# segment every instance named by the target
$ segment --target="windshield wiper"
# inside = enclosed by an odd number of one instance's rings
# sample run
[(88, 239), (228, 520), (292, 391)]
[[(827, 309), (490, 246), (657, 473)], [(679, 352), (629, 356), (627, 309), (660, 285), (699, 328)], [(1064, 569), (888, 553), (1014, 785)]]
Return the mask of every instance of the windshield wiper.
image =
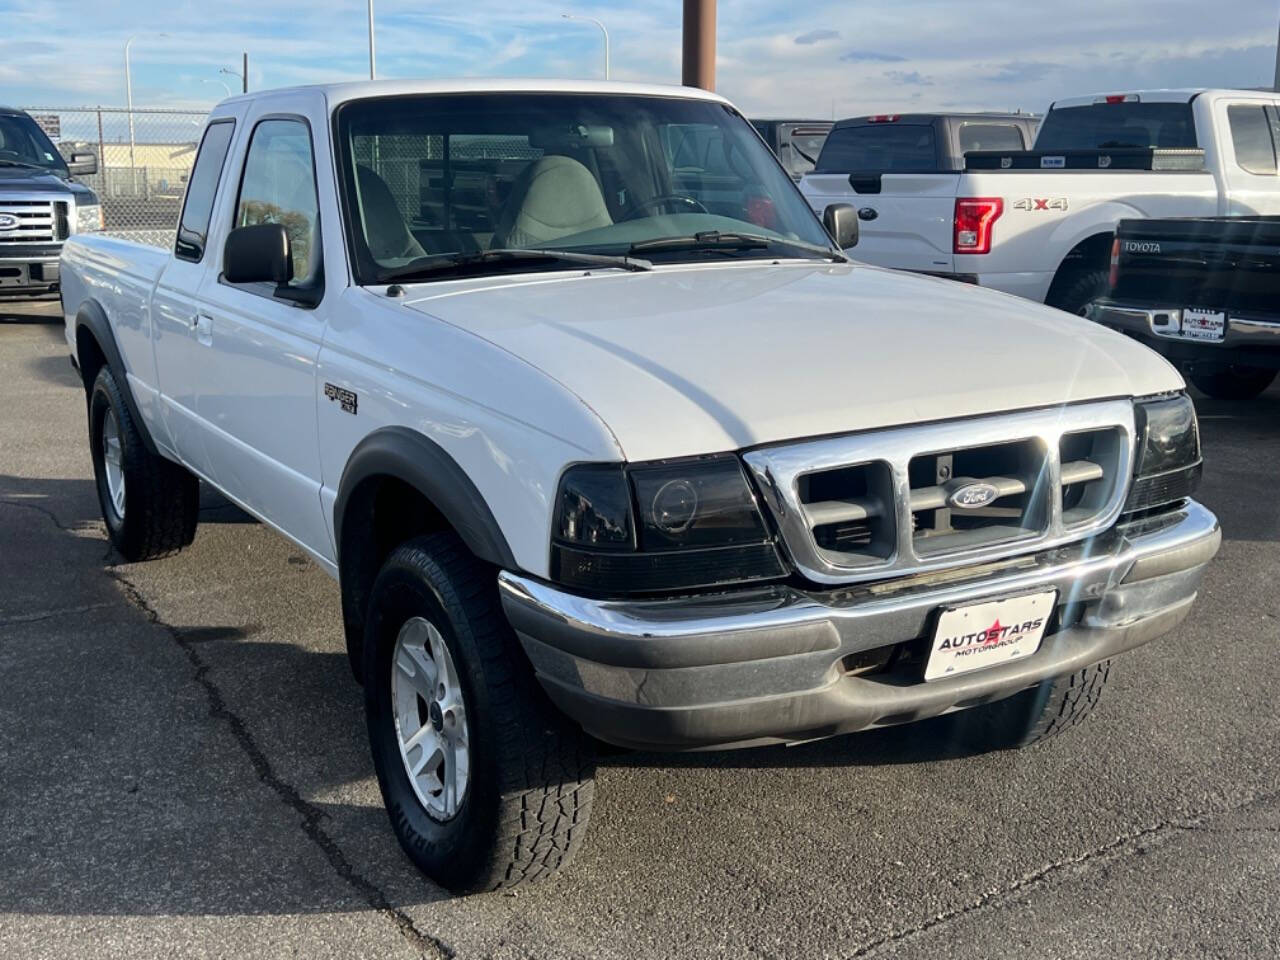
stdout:
[(687, 250), (697, 251), (765, 249), (774, 246), (792, 249), (819, 255), (826, 259), (842, 262), (847, 261), (847, 257), (832, 248), (802, 241), (756, 234), (710, 230), (688, 235), (663, 237), (634, 242), (629, 249), (629, 253)]
[(502, 266), (511, 261), (541, 261), (549, 263), (566, 263), (602, 267), (609, 267), (633, 271), (653, 270), (653, 263), (636, 257), (580, 253), (548, 249), (534, 249), (514, 248), (421, 257), (402, 267), (381, 275), (378, 282), (385, 283), (424, 278), (441, 274), (455, 273), (460, 274), (483, 272)]
[(53, 170), (54, 168), (49, 167), (39, 164), (24, 161), (14, 160), (6, 158), (0, 158), (0, 165), (16, 166), (20, 167), (43, 170)]

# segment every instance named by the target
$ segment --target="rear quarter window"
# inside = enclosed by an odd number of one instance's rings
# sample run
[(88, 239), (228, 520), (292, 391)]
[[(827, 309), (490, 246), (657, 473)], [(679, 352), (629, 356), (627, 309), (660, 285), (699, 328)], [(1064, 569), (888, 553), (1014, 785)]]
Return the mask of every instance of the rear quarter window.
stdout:
[(1247, 172), (1256, 174), (1273, 175), (1277, 172), (1275, 145), (1272, 134), (1272, 126), (1264, 106), (1239, 104), (1229, 106), (1227, 112), (1228, 121), (1237, 165)]
[(932, 124), (883, 123), (838, 128), (833, 130), (824, 144), (815, 172), (935, 172), (939, 169), (935, 134)]

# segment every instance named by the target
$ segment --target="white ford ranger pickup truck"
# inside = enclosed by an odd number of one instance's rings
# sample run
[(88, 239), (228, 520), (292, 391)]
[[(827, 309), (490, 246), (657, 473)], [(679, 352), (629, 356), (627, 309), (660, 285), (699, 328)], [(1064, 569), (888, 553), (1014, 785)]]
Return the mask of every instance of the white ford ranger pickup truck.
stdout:
[(1094, 705), (1113, 657), (1168, 632), (1186, 616), (1221, 536), (1214, 516), (1191, 498), (1202, 470), (1196, 417), (1179, 374), (1151, 350), (1101, 326), (998, 293), (849, 262), (840, 250), (857, 242), (854, 210), (834, 205), (821, 222), (748, 122), (721, 97), (693, 89), (621, 84), (500, 81), (358, 83), (258, 92), (218, 104), (203, 134), (171, 251), (100, 236), (72, 236), (61, 265), (67, 343), (84, 382), (96, 483), (110, 540), (128, 561), (164, 556), (193, 541), (202, 480), (306, 550), (339, 583), (350, 662), (365, 691), (369, 744), (392, 826), (409, 858), (454, 891), (488, 890), (555, 872), (580, 846), (592, 804), (595, 743), (672, 751), (793, 742), (939, 716), (919, 734), (991, 749), (1024, 745), (1078, 722)]
[(980, 148), (957, 165), (938, 128), (911, 115), (889, 115), (840, 121), (826, 140), (814, 171), (804, 176), (801, 189), (818, 212), (836, 201), (855, 204), (864, 223), (856, 258), (877, 265), (947, 276), (1039, 301), (1081, 315), (1106, 290), (1111, 245), (1117, 224), (1124, 219), (1280, 214), (1280, 185), (1276, 158), (1280, 145), (1280, 93), (1254, 90), (1147, 90), (1070, 98), (1054, 102), (1042, 122), (1030, 152), (990, 147), (1004, 138), (981, 135), (997, 126), (990, 121), (971, 125), (972, 135), (958, 144)]

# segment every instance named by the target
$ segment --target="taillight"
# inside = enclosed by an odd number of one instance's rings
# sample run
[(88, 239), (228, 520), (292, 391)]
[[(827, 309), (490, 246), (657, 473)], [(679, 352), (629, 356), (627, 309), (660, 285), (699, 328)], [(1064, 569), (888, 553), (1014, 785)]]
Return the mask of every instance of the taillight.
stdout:
[(1137, 94), (1119, 94), (1117, 95), (1106, 95), (1095, 98), (1093, 102), (1096, 104), (1106, 104), (1113, 105), (1125, 103), (1140, 102), (1140, 96)]
[(868, 118), (868, 123), (889, 123), (896, 122), (900, 119), (900, 115), (894, 114), (886, 114), (884, 115), (873, 115)]
[(1109, 290), (1114, 291), (1118, 282), (1118, 278), (1121, 244), (1117, 236), (1113, 241), (1110, 257), (1109, 281)]
[(990, 252), (993, 224), (1003, 213), (1003, 199), (997, 198), (957, 198), (955, 202), (953, 244), (953, 252), (957, 254), (986, 254)]

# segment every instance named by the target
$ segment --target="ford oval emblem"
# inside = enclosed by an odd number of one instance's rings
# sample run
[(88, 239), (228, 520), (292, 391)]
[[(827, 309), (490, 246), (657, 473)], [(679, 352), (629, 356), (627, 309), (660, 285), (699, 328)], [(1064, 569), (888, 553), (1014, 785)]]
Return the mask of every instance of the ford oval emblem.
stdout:
[(8, 214), (0, 214), (0, 231), (9, 231), (17, 229), (19, 225), (19, 219), (15, 216)]
[(981, 482), (973, 482), (960, 487), (954, 490), (949, 497), (949, 502), (951, 506), (962, 509), (977, 509), (991, 505), (1001, 496), (997, 487), (989, 483)]

